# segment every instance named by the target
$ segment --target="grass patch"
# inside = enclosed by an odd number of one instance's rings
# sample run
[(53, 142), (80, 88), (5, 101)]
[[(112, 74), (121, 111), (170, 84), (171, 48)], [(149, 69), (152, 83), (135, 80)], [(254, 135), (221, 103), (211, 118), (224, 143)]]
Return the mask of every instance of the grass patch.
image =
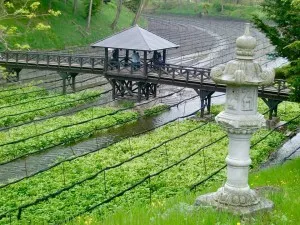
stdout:
[[(13, 36), (8, 39), (9, 44), (11, 48), (14, 48), (15, 44), (19, 43), (24, 44), (29, 44), (32, 49), (61, 49), (72, 46), (86, 46), (98, 40), (105, 38), (113, 33), (128, 27), (130, 26), (134, 16), (132, 12), (125, 7), (123, 7), (118, 24), (115, 31), (112, 30), (110, 26), (115, 16), (116, 10), (115, 2), (111, 2), (107, 4), (103, 4), (101, 10), (92, 17), (91, 28), (88, 32), (86, 28), (87, 21), (86, 21), (83, 3), (79, 0), (79, 4), (77, 13), (73, 15), (72, 6), (73, 1), (67, 1), (66, 6), (64, 1), (52, 1), (52, 8), (55, 10), (59, 10), (63, 13), (57, 17), (38, 17), (31, 21), (31, 26), (40, 22), (51, 25), (51, 30), (45, 31), (32, 30), (27, 32), (28, 20), (24, 19), (16, 20), (1, 20), (1, 24), (8, 26), (14, 26), (18, 27), (18, 30), (21, 35)], [(48, 10), (48, 1), (42, 0), (42, 6), (45, 6), (39, 10), (42, 13)], [(140, 20), (141, 25), (145, 24), (145, 20)], [(0, 49), (4, 47), (0, 44)]]

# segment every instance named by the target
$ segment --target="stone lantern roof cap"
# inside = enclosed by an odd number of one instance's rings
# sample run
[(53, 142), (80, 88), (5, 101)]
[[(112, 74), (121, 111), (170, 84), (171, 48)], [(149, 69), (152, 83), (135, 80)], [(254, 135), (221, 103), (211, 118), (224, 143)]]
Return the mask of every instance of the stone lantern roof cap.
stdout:
[(243, 35), (237, 38), (236, 43), (237, 50), (236, 51), (237, 59), (253, 59), (254, 51), (254, 50), (256, 46), (256, 39), (250, 35), (250, 23), (246, 23), (245, 31)]

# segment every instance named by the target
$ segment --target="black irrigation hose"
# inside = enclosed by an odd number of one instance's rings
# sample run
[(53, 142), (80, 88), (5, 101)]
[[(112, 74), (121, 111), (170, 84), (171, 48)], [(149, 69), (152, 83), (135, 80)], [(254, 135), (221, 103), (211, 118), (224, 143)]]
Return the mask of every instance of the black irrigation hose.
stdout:
[(220, 172), (225, 168), (226, 168), (227, 165), (225, 165), (223, 166), (217, 170), (212, 173), (208, 176), (200, 181), (190, 186), (190, 191), (194, 190), (195, 188), (196, 190), (196, 187), (204, 183), (209, 180)]
[(106, 145), (101, 148), (93, 150), (77, 156), (68, 158), (60, 161), (44, 169), (37, 171), (37, 172), (30, 175), (17, 180), (12, 181), (12, 182), (1, 185), (0, 184), (0, 189), (11, 185), (19, 182), (26, 179), (30, 178), (39, 174), (47, 171), (65, 162), (70, 162), (74, 160), (88, 155), (99, 151), (104, 148), (106, 148), (113, 145), (118, 143), (128, 138), (131, 138), (148, 133), (163, 126), (165, 126), (179, 119), (181, 119), (189, 117), (197, 113), (201, 108), (187, 115), (178, 117), (171, 120), (167, 122), (157, 126), (141, 132), (137, 133), (134, 134), (129, 137), (123, 137), (116, 141)]
[[(81, 121), (79, 122), (61, 126), (45, 132), (34, 135), (21, 139), (1, 144), (0, 143), (0, 147), (6, 146), (9, 145), (14, 144), (28, 140), (34, 138), (47, 134), (54, 132), (61, 129), (68, 128), (70, 127), (79, 125), (90, 122), (94, 120), (102, 118), (108, 116), (112, 116), (120, 112), (135, 108), (135, 107), (140, 106), (144, 104), (147, 104), (148, 102), (129, 107), (122, 108), (114, 111), (110, 113), (96, 117), (86, 120)], [(196, 95), (192, 97), (184, 100), (182, 102), (198, 97), (198, 95)]]
[[(227, 165), (224, 165), (216, 171), (214, 172), (206, 178), (192, 185), (191, 184), (190, 190), (196, 189), (195, 188), (208, 180), (219, 173), (220, 172), (225, 168), (226, 168)], [(289, 123), (300, 117), (300, 113), (299, 115), (291, 119), (291, 120), (284, 124), (272, 129), (269, 133), (259, 140), (250, 146), (250, 148), (252, 148), (258, 144), (262, 141), (264, 140), (272, 133), (277, 129), (282, 126), (284, 126)], [(298, 147), (298, 148), (291, 153), (291, 154), (284, 158), (283, 162), (284, 162), (292, 155), (300, 149), (300, 147)]]
[(266, 135), (261, 139), (254, 144), (250, 146), (252, 147), (256, 146), (256, 145), (265, 139), (275, 131), (280, 128), (287, 125), (288, 124), (292, 122), (298, 118), (300, 118), (300, 114), (298, 115), (285, 123), (278, 126), (274, 128)]
[[(79, 216), (85, 213), (90, 212), (102, 205), (110, 202), (116, 198), (121, 196), (127, 192), (135, 188), (151, 178), (155, 177), (166, 171), (167, 171), (175, 166), (176, 166), (190, 158), (197, 154), (204, 149), (216, 143), (217, 143), (226, 137), (228, 135), (224, 135), (213, 142), (201, 147), (189, 155), (184, 157), (180, 160), (176, 162), (175, 162), (159, 171), (148, 175), (124, 190), (113, 196), (99, 203), (89, 207), (83, 211), (77, 214), (72, 216), (65, 220), (57, 224), (59, 224), (66, 223), (64, 222), (70, 221)], [(18, 219), (22, 218), (21, 217), (22, 210), (19, 210), (18, 215)]]
[(181, 119), (189, 117), (197, 113), (201, 108), (187, 115), (178, 117), (167, 122), (157, 126), (141, 132), (137, 133), (134, 134), (129, 137), (124, 137), (119, 139), (119, 140), (106, 145), (101, 148), (93, 150), (77, 156), (73, 157), (67, 158), (56, 163), (44, 169), (37, 171), (37, 172), (30, 175), (17, 180), (12, 181), (12, 182), (1, 185), (0, 184), (0, 189), (11, 185), (19, 182), (26, 179), (30, 178), (39, 174), (47, 171), (65, 162), (70, 162), (74, 160), (88, 155), (99, 151), (104, 148), (106, 148), (113, 145), (118, 143), (128, 138), (131, 138), (148, 133), (163, 126), (167, 125), (179, 119)]
[[(80, 138), (89, 135), (93, 134), (96, 131), (107, 129), (123, 124), (134, 121), (135, 121), (143, 116), (139, 116), (139, 117), (126, 120), (120, 123), (114, 124), (84, 133), (76, 137), (74, 137), (71, 139)], [(144, 104), (148, 104), (150, 101), (149, 102), (145, 102), (138, 105), (117, 110), (111, 113), (107, 114), (94, 118), (84, 121), (82, 121), (76, 124), (66, 125), (63, 127), (69, 127), (84, 123), (89, 122), (93, 120), (105, 117), (109, 115), (109, 116), (113, 116), (119, 112), (134, 108), (135, 107), (140, 106)], [(4, 162), (0, 163), (0, 166), (4, 165), (19, 159), (36, 153), (39, 152), (51, 149), (51, 148), (59, 146), (67, 142), (69, 139), (56, 144), (46, 148), (35, 151), (21, 155), (9, 161)], [(181, 101), (170, 106), (168, 107), (170, 108), (178, 105), (184, 102), (192, 99), (196, 97), (198, 97), (198, 95), (197, 95)], [(42, 134), (37, 135), (32, 137), (26, 138), (24, 139), (26, 140), (49, 133), (53, 132), (53, 129), (52, 131), (45, 132)], [(17, 141), (13, 141), (17, 143), (25, 140), (19, 140)], [(61, 127), (59, 128), (54, 129), (54, 131), (58, 130), (63, 128)], [(9, 145), (14, 143), (9, 141)], [(152, 101), (156, 101), (156, 99), (152, 100)]]
[[(63, 85), (58, 86), (53, 87), (46, 89), (48, 88), (42, 88), (41, 86), (42, 90), (38, 90), (34, 91), (25, 92), (17, 94), (7, 95), (2, 97), (2, 99), (4, 99), (17, 96), (25, 94), (37, 93), (47, 91), (53, 90), (63, 87)], [(89, 80), (94, 79), (98, 76), (96, 76), (92, 78), (86, 78), (88, 79), (78, 82), (76, 82), (76, 84), (81, 83), (83, 83)], [(26, 86), (22, 88), (27, 88)], [(20, 89), (22, 89), (21, 87)]]
[[(135, 159), (143, 156), (146, 154), (150, 153), (156, 149), (166, 144), (184, 136), (192, 132), (201, 128), (209, 123), (210, 122), (205, 122), (207, 123), (202, 124), (199, 126), (188, 131), (181, 133), (181, 134), (162, 142), (159, 144), (143, 152), (133, 156), (128, 159), (118, 163), (111, 166), (108, 166), (87, 177), (83, 179), (56, 191), (50, 194), (48, 194), (42, 197), (37, 199), (34, 201), (30, 203), (25, 204), (21, 206), (17, 209), (4, 213), (6, 214), (18, 210), (20, 215), (24, 208), (25, 209), (31, 206), (36, 205), (42, 202), (49, 200), (50, 198), (54, 198), (62, 193), (71, 189), (86, 182), (87, 181), (95, 179), (96, 177), (106, 171), (120, 167), (126, 163), (130, 162)], [(0, 214), (0, 220), (2, 217), (1, 216)]]
[(287, 156), (283, 158), (285, 159), (282, 160), (282, 164), (283, 163), (287, 160), (290, 159), (291, 156), (297, 152), (300, 148), (300, 146), (298, 147), (291, 153)]
[[(59, 103), (51, 105), (41, 108), (34, 109), (26, 111), (13, 114), (5, 115), (1, 117), (0, 115), (0, 119), (7, 117), (12, 117), (21, 115), (25, 114), (39, 111), (47, 109), (61, 105), (68, 104), (66, 103), (71, 103), (83, 100), (88, 100), (86, 99), (94, 98), (98, 96), (99, 98), (100, 94), (101, 93), (94, 95), (85, 97), (83, 98), (79, 98), (74, 100), (66, 101)], [(58, 96), (53, 96), (46, 98), (46, 99), (59, 97), (64, 95), (56, 95)], [(89, 89), (95, 88), (93, 87), (90, 88), (87, 88), (83, 90), (81, 90), (85, 92)], [(86, 93), (80, 93), (83, 95)], [(65, 95), (67, 97), (69, 95)], [(41, 99), (37, 99), (37, 101), (39, 100)]]
[[(58, 94), (54, 96), (48, 96), (40, 97), (28, 100), (29, 101), (19, 102), (15, 104), (1, 106), (0, 109), (14, 107), (20, 105), (27, 104), (31, 102), (34, 102), (40, 100), (49, 99), (62, 96), (67, 96), (71, 94), (75, 94), (73, 93), (70, 93), (66, 94)], [(96, 87), (100, 87), (105, 85), (109, 83), (110, 82), (106, 82), (106, 83), (101, 84), (97, 86)], [(95, 87), (90, 87), (91, 88), (87, 88), (85, 89), (79, 91), (81, 91), (93, 88)]]
[[(89, 212), (102, 205), (106, 203), (108, 203), (114, 199), (121, 196), (127, 192), (131, 190), (140, 185), (151, 178), (152, 177), (156, 176), (169, 169), (179, 164), (184, 161), (193, 156), (199, 152), (203, 149), (210, 146), (211, 145), (218, 142), (228, 136), (226, 135), (225, 135), (213, 142), (203, 147), (202, 147), (191, 154), (163, 169), (155, 173), (151, 174), (150, 174), (128, 188), (109, 198), (102, 202), (88, 208), (82, 212), (79, 213), (73, 216), (68, 218), (69, 219), (62, 221), (64, 222), (58, 223), (61, 224), (70, 221), (79, 216), (87, 212)], [(199, 184), (203, 183), (212, 177), (217, 174), (223, 169), (227, 166), (225, 165), (220, 168), (205, 179), (197, 183)], [(296, 118), (300, 117), (300, 115), (298, 115), (298, 116), (289, 121), (290, 122), (292, 121)], [(261, 140), (251, 146), (252, 147), (254, 147), (257, 143), (261, 142)], [(21, 216), (21, 212), (19, 211), (17, 216)], [(190, 186), (194, 188), (198, 185), (196, 185)], [(262, 138), (265, 139), (265, 138), (266, 137)]]
[[(34, 122), (38, 122), (52, 118), (57, 116), (58, 115), (54, 115), (52, 116), (48, 116), (38, 119), (22, 123), (23, 124), (13, 125), (8, 127), (2, 128), (0, 128), (0, 131), (2, 131), (17, 127), (29, 124)], [(85, 107), (72, 111), (72, 113), (67, 112), (65, 113), (60, 114), (59, 116), (62, 116), (79, 112), (91, 107), (91, 105), (86, 106), (88, 107)], [(158, 99), (168, 97), (173, 95), (174, 94), (181, 92), (184, 88), (183, 88), (178, 91), (176, 91), (170, 94), (162, 96), (155, 98)], [(114, 99), (100, 104), (98, 104), (92, 105), (94, 108), (94, 106), (98, 106), (108, 104), (115, 101)], [(113, 90), (111, 88), (110, 90), (100, 93), (99, 95), (107, 94), (109, 92)], [(152, 100), (147, 103), (154, 101), (155, 100)], [(1, 162), (0, 164), (1, 166)], [(101, 85), (102, 87), (102, 84)]]
[[(52, 115), (47, 116), (40, 118), (32, 120), (18, 124), (5, 127), (0, 128), (0, 130), (1, 132), (7, 130), (18, 127), (26, 125), (33, 123), (39, 122), (52, 118), (57, 117), (57, 112)], [(77, 109), (71, 112), (66, 112), (59, 115), (60, 116), (62, 116), (75, 113), (86, 109), (92, 106), (88, 105), (88, 106), (83, 108)], [(113, 90), (111, 89), (106, 91), (105, 91), (98, 94), (100, 96), (107, 94)], [(115, 100), (113, 100), (99, 104), (96, 105), (96, 104), (93, 106), (98, 106), (107, 104), (112, 102)]]
[[(20, 89), (20, 87), (16, 88), (6, 89), (4, 88), (10, 87), (8, 86), (20, 85), (24, 85), (24, 86), (28, 83), (23, 84), (25, 83), (21, 83), (21, 84), (18, 82), (14, 83), (6, 83), (6, 85), (5, 87), (5, 83), (3, 83), (1, 88), (5, 90), (0, 90), (0, 93), (7, 92), (5, 91), (10, 91)], [(50, 73), (50, 74), (39, 76), (38, 77), (24, 79), (20, 80), (20, 82), (27, 81), (25, 80), (29, 80), (31, 79), (33, 82), (33, 79), (37, 79), (37, 78), (49, 76), (57, 73)], [(43, 82), (45, 83), (56, 82), (54, 81), (49, 81), (47, 82)], [(58, 81), (59, 81), (59, 80), (55, 80)], [(61, 80), (63, 79), (59, 79)]]
[[(143, 156), (143, 155), (152, 151), (164, 145), (164, 144), (169, 142), (178, 138), (179, 137), (173, 137), (154, 147), (153, 147), (142, 153), (140, 153), (120, 163), (113, 165), (115, 166), (110, 166), (97, 172), (97, 174), (93, 175), (88, 178), (84, 179), (85, 181), (80, 181), (80, 183), (76, 182), (73, 186), (74, 187), (84, 182), (88, 180), (91, 180), (93, 176), (95, 176), (95, 177), (106, 170), (108, 170), (119, 167), (120, 166), (127, 162), (129, 162), (136, 158)], [(197, 109), (196, 111), (190, 114), (173, 119), (164, 124), (136, 134), (131, 136), (132, 137), (140, 135), (154, 130), (160, 127), (164, 126), (177, 120), (189, 117), (195, 114), (195, 113), (199, 111)], [(90, 152), (88, 152), (82, 155), (75, 157), (69, 158), (63, 161), (59, 162), (47, 169), (39, 171), (38, 173), (34, 174), (35, 175), (46, 171), (65, 162), (69, 162), (81, 157), (85, 156), (98, 151), (102, 149), (103, 148)], [(16, 209), (14, 209), (10, 210), (0, 215), (0, 220), (5, 217), (7, 217), (9, 213), (19, 210), (19, 208), (24, 207), (26, 206), (24, 205)], [(34, 200), (39, 202), (36, 203), (36, 204), (40, 202), (54, 197), (53, 194), (47, 194), (49, 195), (45, 196), (41, 199), (42, 198)], [(67, 190), (66, 188), (71, 189), (70, 184), (69, 186), (59, 190), (54, 193), (54, 194), (58, 195), (63, 192)], [(1, 188), (5, 187), (18, 182), (29, 177), (25, 177), (20, 180), (16, 181), (14, 181), (11, 183), (1, 186)], [(126, 137), (118, 141), (110, 144), (105, 147), (106, 148), (119, 142), (123, 141)], [(200, 128), (208, 124), (209, 122), (206, 123), (201, 125), (193, 130), (194, 131), (195, 130)], [(188, 131), (184, 133), (179, 136), (183, 136), (193, 131), (191, 131)], [(26, 208), (35, 204), (29, 203), (28, 203), (26, 207)]]

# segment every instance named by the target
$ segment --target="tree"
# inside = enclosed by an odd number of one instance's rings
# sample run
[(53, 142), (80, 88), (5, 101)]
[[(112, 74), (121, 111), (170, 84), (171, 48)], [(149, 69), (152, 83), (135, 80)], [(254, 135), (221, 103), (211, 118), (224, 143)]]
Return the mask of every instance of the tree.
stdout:
[[(0, 41), (2, 45), (3, 45), (5, 49), (15, 48), (20, 49), (28, 49), (31, 47), (25, 43), (18, 43), (14, 46), (10, 46), (8, 41), (10, 37), (24, 35), (31, 30), (47, 30), (51, 28), (50, 25), (42, 23), (38, 20), (32, 20), (38, 17), (53, 16), (57, 16), (61, 14), (61, 11), (56, 11), (49, 9), (48, 12), (39, 12), (39, 8), (41, 4), (39, 1), (27, 1), (29, 0), (21, 1), (23, 0), (14, 1), (0, 0), (1, 15), (0, 16)], [(27, 21), (27, 28), (25, 31), (19, 32), (18, 25), (21, 22)], [(10, 20), (14, 22), (14, 25), (5, 25), (5, 20)]]
[(89, 30), (90, 29), (91, 19), (94, 14), (98, 12), (101, 6), (102, 0), (85, 0), (84, 3), (85, 7), (85, 11), (86, 15), (85, 15), (87, 19), (87, 30)]
[(90, 0), (88, 13), (87, 24), (87, 28), (89, 31), (90, 27), (92, 13), (93, 0)]
[[(10, 1), (4, 0), (0, 0), (0, 42), (2, 46), (7, 50), (14, 49), (25, 49), (27, 50), (31, 47), (26, 43), (16, 43), (13, 47), (9, 43), (9, 37), (18, 37), (27, 33), (33, 30), (38, 30), (42, 31), (51, 29), (50, 25), (42, 23), (38, 20), (32, 20), (37, 17), (54, 16), (58, 16), (62, 13), (60, 11), (56, 11), (49, 9), (48, 12), (39, 12), (40, 2), (38, 1), (30, 1), (26, 0), (24, 1), (20, 0)], [(0, 67), (0, 76), (4, 79), (15, 76), (15, 74), (6, 70), (4, 67)], [(25, 21), (27, 22), (27, 30), (20, 32), (19, 29), (18, 24)], [(12, 25), (5, 25), (7, 20), (15, 23)]]
[(147, 5), (148, 1), (149, 0), (140, 0), (139, 8), (138, 9), (132, 22), (132, 26), (136, 24), (137, 24), (137, 22), (145, 6)]
[(118, 0), (118, 2), (116, 14), (115, 18), (111, 25), (111, 28), (114, 30), (118, 22), (121, 12), (123, 1), (124, 0)]
[(73, 0), (73, 13), (75, 14), (77, 10), (78, 6), (78, 0)]
[(287, 78), (293, 89), (292, 88), (293, 93), (291, 99), (300, 102), (300, 25), (300, 0), (265, 0), (262, 4), (263, 10), (270, 21), (264, 21), (257, 16), (253, 16), (253, 21), (257, 28), (264, 32), (274, 46), (275, 46), (277, 55), (282, 57), (286, 57), (290, 61), (290, 65), (284, 68), (285, 70), (284, 78)]

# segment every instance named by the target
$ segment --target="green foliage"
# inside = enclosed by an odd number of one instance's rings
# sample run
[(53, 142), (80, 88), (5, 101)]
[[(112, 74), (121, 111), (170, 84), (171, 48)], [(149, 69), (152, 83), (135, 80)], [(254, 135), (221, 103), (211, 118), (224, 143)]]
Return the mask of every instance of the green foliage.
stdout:
[(129, 9), (133, 12), (136, 13), (139, 7), (140, 1), (142, 0), (126, 0), (128, 1), (124, 1), (123, 4), (123, 5)]
[(298, 59), (300, 56), (300, 52), (296, 51), (292, 53), (287, 46), (300, 39), (300, 30), (299, 26), (300, 20), (299, 13), (300, 15), (300, 9), (292, 5), (292, 0), (265, 0), (262, 4), (263, 10), (266, 14), (267, 18), (275, 23), (275, 26), (268, 24), (261, 19), (257, 16), (253, 16), (253, 21), (258, 28), (267, 35), (267, 37), (271, 40), (272, 44), (276, 46), (276, 50), (280, 56), (285, 57), (292, 61)]
[[(210, 123), (182, 137), (161, 146), (151, 152), (133, 160), (115, 169), (106, 172), (104, 182), (103, 174), (68, 191), (37, 206), (33, 206), (23, 211), (21, 222), (28, 220), (42, 222), (60, 220), (77, 213), (94, 204), (102, 201), (128, 187), (150, 173), (153, 173), (175, 162), (201, 147), (215, 140), (224, 135), (222, 130), (216, 123)], [(76, 182), (106, 167), (130, 158), (134, 155), (141, 153), (152, 147), (156, 146), (160, 143), (202, 125), (198, 122), (188, 120), (181, 122), (175, 122), (144, 135), (122, 141), (100, 151), (56, 167), (48, 171), (0, 190), (0, 210), (5, 211), (43, 196), (47, 193), (52, 192), (65, 186)], [(228, 139), (223, 140), (213, 145), (186, 161), (154, 178), (125, 195), (102, 207), (95, 211), (94, 215), (98, 215), (102, 218), (108, 217), (113, 211), (121, 208), (127, 211), (135, 204), (149, 204), (149, 192), (151, 188), (151, 202), (156, 206), (164, 203), (166, 199), (178, 194), (188, 193), (189, 186), (197, 181), (202, 179), (223, 165), (227, 152)], [(274, 140), (282, 139), (283, 135), (275, 131), (264, 142), (259, 144), (253, 149), (252, 158), (256, 165), (267, 157), (270, 151), (274, 150)], [(224, 179), (224, 172), (204, 185), (202, 189)], [(269, 132), (268, 130), (261, 130), (254, 135), (252, 143), (256, 141)], [(0, 224), (7, 222), (4, 218)]]
[(121, 100), (120, 102), (119, 100), (119, 105), (123, 108), (130, 108), (134, 106), (135, 105), (134, 101), (126, 100)]
[(153, 116), (157, 115), (163, 111), (167, 111), (170, 107), (167, 105), (163, 104), (159, 104), (159, 105), (154, 106), (145, 110), (144, 111), (144, 116), (147, 117)]
[[(300, 159), (295, 159), (284, 164), (258, 172), (250, 174), (249, 180), (252, 187), (262, 188), (262, 195), (273, 202), (276, 208), (270, 213), (265, 212), (253, 215), (249, 218), (243, 219), (239, 216), (230, 214), (225, 212), (217, 212), (213, 209), (194, 209), (191, 207), (198, 196), (202, 194), (216, 191), (223, 183), (220, 181), (215, 182), (216, 184), (203, 190), (192, 193), (184, 193), (180, 195), (164, 201), (152, 201), (151, 204), (142, 204), (136, 203), (132, 205), (130, 209), (125, 209), (120, 207), (111, 215), (104, 216), (97, 214), (83, 216), (67, 224), (70, 225), (82, 225), (86, 224), (95, 225), (101, 224), (102, 225), (142, 225), (194, 225), (198, 224), (209, 225), (213, 224), (232, 225), (242, 224), (253, 225), (281, 224), (290, 225), (294, 225), (299, 223), (300, 217), (299, 209), (300, 205), (299, 196), (300, 188), (299, 184), (300, 180)], [(267, 191), (263, 189), (267, 185)]]
[(299, 79), (300, 73), (300, 26), (299, 28), (300, 20), (300, 9), (299, 5), (297, 1), (289, 0), (265, 0), (262, 5), (263, 10), (266, 14), (267, 18), (275, 23), (275, 25), (271, 25), (263, 20), (257, 16), (253, 16), (253, 21), (258, 28), (270, 39), (272, 44), (276, 46), (276, 50), (279, 56), (288, 58), (290, 62), (290, 66), (277, 71), (277, 77), (287, 78), (290, 83), (292, 87), (292, 93), (291, 100), (296, 101), (300, 101)]
[(29, 83), (19, 88), (19, 86), (15, 85), (9, 87), (3, 88), (0, 89), (0, 105), (6, 105), (19, 102), (23, 100), (27, 100), (27, 99), (36, 97), (41, 96), (39, 97), (47, 95), (47, 91), (43, 88), (39, 87), (34, 83)]
[[(131, 121), (137, 117), (137, 113), (131, 112), (120, 112), (110, 116), (104, 116), (115, 111), (113, 108), (104, 108), (94, 107), (75, 113), (74, 115), (66, 116), (61, 116), (53, 118), (40, 122), (38, 122), (10, 129), (10, 131), (6, 133), (0, 133), (0, 144), (2, 144), (30, 137), (30, 136), (47, 133), (34, 138), (31, 138), (27, 140), (13, 144), (7, 145), (0, 147), (0, 162), (10, 160), (24, 154), (44, 149), (58, 144), (62, 142), (69, 144), (88, 137), (98, 132), (97, 130), (108, 126), (121, 123), (127, 121)], [(74, 124), (74, 126), (62, 127)], [(55, 131), (46, 134), (54, 129)]]
[(214, 1), (212, 5), (212, 6), (216, 12), (220, 13), (221, 11), (222, 13), (222, 6), (220, 2), (221, 1)]
[[(63, 49), (67, 47), (82, 46), (86, 46), (96, 41), (104, 38), (110, 35), (114, 32), (110, 27), (115, 15), (116, 9), (115, 3), (111, 2), (107, 4), (103, 4), (100, 11), (94, 14), (91, 24), (91, 28), (89, 32), (86, 32), (85, 8), (83, 4), (83, 0), (79, 0), (77, 12), (74, 14), (72, 5), (73, 1), (67, 1), (66, 5), (63, 0), (57, 1), (52, 0), (52, 7), (54, 11), (58, 10), (62, 12), (60, 16), (57, 16), (32, 18), (32, 22), (38, 21), (51, 26), (51, 29), (44, 31), (34, 29), (27, 33), (28, 19), (24, 18), (19, 20), (9, 18), (1, 21), (1, 25), (8, 27), (9, 26), (16, 26), (17, 22), (19, 35), (15, 36), (16, 35), (10, 36), (7, 40), (9, 48), (15, 48), (16, 43), (27, 43), (31, 49)], [(123, 7), (118, 24), (117, 23), (116, 31), (121, 30), (130, 26), (134, 15), (132, 12), (125, 7)], [(37, 11), (40, 13), (47, 12), (49, 0), (41, 0), (41, 8)], [(0, 50), (5, 48), (1, 42), (0, 44)], [(140, 21), (144, 24), (144, 20)]]
[[(100, 0), (93, 0), (92, 7), (92, 16), (96, 14), (101, 9), (101, 5), (102, 1)], [(84, 0), (83, 2), (85, 10), (85, 18), (87, 18), (89, 13), (90, 1), (92, 0)]]
[[(0, 112), (0, 127), (13, 125), (20, 122), (24, 122), (32, 120), (37, 117), (46, 116), (47, 114), (57, 112), (68, 108), (73, 107), (82, 103), (90, 101), (100, 96), (100, 91), (84, 91), (66, 95), (62, 95), (55, 93), (48, 93), (44, 95), (50, 98), (41, 99), (39, 95), (44, 93), (40, 93), (37, 98), (29, 98), (31, 99), (25, 98), (25, 99), (21, 96), (22, 100), (17, 102), (21, 105), (19, 105), (10, 107), (2, 108)], [(24, 113), (20, 115), (10, 116), (9, 115), (18, 113)], [(22, 104), (23, 102), (25, 103), (29, 100), (31, 100), (30, 104)], [(0, 107), (6, 106), (10, 106), (8, 105), (4, 105)]]

